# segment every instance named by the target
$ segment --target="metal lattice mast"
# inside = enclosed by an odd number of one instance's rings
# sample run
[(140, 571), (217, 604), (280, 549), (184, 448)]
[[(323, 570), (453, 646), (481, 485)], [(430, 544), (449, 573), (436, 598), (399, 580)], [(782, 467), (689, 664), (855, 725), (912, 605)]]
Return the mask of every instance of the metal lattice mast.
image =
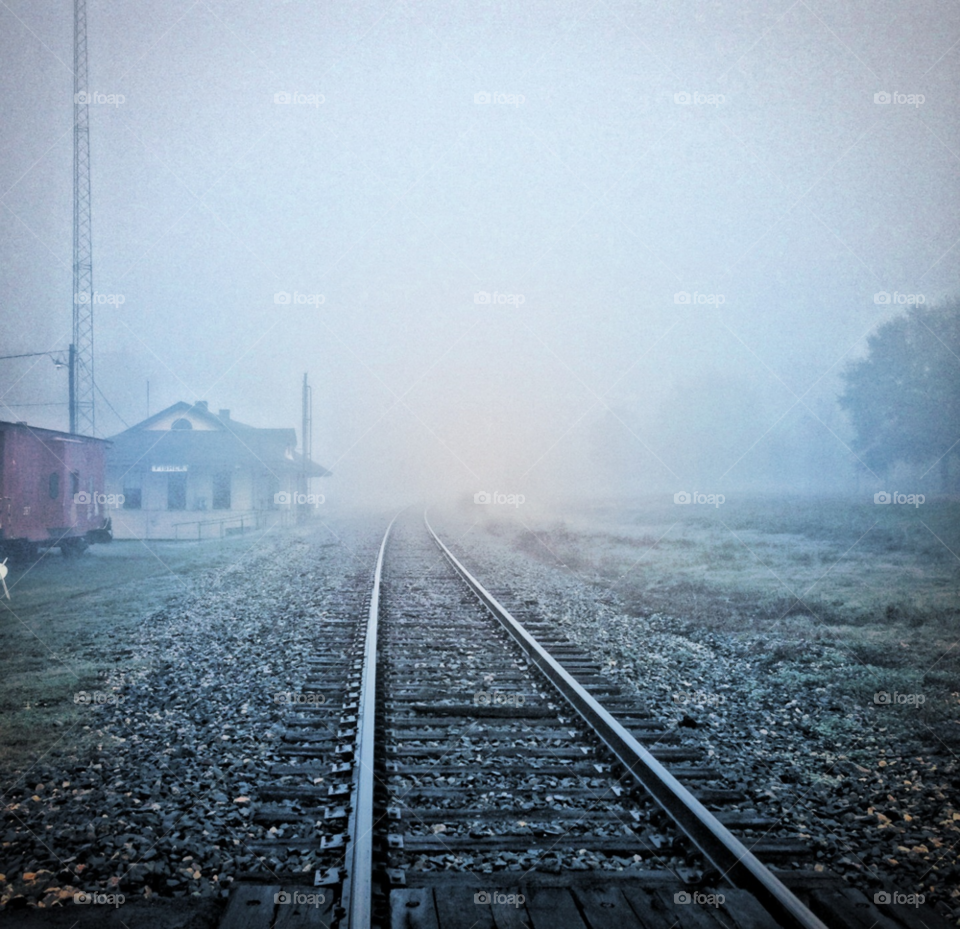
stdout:
[(94, 367), (92, 253), (88, 67), (86, 13), (86, 0), (75, 0), (74, 67), (74, 200), (73, 233), (73, 342), (75, 349), (70, 416), (70, 431), (95, 436), (94, 391)]

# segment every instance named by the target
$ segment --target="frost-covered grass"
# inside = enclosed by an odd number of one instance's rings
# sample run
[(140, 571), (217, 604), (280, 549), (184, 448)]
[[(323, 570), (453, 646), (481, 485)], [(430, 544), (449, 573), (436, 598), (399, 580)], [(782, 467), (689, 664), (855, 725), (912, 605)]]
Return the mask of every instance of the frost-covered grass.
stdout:
[(771, 670), (781, 661), (803, 663), (805, 652), (834, 656), (837, 675), (846, 681), (851, 696), (860, 701), (878, 691), (927, 694), (921, 715), (930, 722), (957, 719), (960, 672), (960, 502), (932, 499), (919, 507), (844, 500), (767, 498), (729, 499), (721, 506), (674, 504), (663, 499), (567, 509), (561, 516), (532, 518), (530, 513), (499, 514), (478, 526), (509, 541), (515, 549), (546, 564), (559, 565), (586, 582), (609, 590), (630, 614), (641, 617), (659, 614), (678, 618), (694, 636), (703, 631), (757, 637)]
[(126, 647), (144, 621), (170, 597), (192, 590), (199, 575), (206, 571), (221, 572), (241, 570), (245, 561), (273, 540), (248, 536), (207, 543), (121, 542), (93, 547), (78, 559), (65, 559), (56, 551), (31, 564), (13, 565), (6, 579), (11, 599), (0, 598), (0, 770), (16, 768), (55, 749), (79, 750), (89, 734), (82, 724), (90, 708), (76, 701), (78, 693), (103, 694), (107, 700), (124, 677), (140, 670)]
[(960, 618), (960, 502), (930, 500), (919, 508), (833, 500), (763, 498), (726, 501), (721, 507), (680, 505), (658, 501), (567, 511), (561, 519), (511, 523), (522, 549), (546, 560), (559, 560), (577, 572), (636, 590), (638, 599), (656, 599), (660, 591), (689, 601), (699, 591), (718, 595), (714, 620), (747, 623), (759, 615), (766, 620), (802, 615), (834, 624), (883, 623), (913, 627)]

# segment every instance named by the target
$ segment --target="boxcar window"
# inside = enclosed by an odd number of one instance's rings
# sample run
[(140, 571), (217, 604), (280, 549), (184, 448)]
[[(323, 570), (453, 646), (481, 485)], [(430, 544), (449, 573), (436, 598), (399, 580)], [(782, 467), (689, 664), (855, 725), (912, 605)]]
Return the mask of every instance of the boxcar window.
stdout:
[(48, 482), (48, 487), (49, 497), (52, 499), (58, 499), (60, 494), (60, 480), (58, 471), (50, 474)]
[(80, 479), (79, 472), (75, 470), (71, 472), (71, 494), (75, 496), (80, 491)]

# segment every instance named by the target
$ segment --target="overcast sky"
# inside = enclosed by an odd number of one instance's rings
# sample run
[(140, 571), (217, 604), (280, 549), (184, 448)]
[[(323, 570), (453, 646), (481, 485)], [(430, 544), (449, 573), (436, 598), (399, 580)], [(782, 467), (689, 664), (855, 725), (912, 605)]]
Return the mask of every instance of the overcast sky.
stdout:
[[(863, 351), (865, 335), (897, 307), (875, 303), (875, 293), (922, 294), (928, 304), (957, 293), (960, 7), (952, 2), (558, 2), (175, 2), (90, 3), (89, 15), (91, 117), (95, 289), (124, 299), (96, 307), (96, 382), (129, 425), (151, 413), (179, 400), (204, 400), (255, 426), (299, 426), (300, 379), (306, 370), (315, 386), (315, 457), (336, 473), (327, 485), (343, 498), (488, 489), (516, 493), (618, 482), (747, 484), (778, 469), (778, 430), (834, 462), (849, 438), (833, 402), (844, 361)], [(0, 89), (4, 103), (0, 144), (0, 326), (3, 354), (65, 348), (70, 340), (72, 301), (72, 4), (0, 1)], [(65, 429), (67, 375), (44, 358), (0, 362), (0, 416)], [(115, 435), (125, 425), (98, 396), (98, 434)]]

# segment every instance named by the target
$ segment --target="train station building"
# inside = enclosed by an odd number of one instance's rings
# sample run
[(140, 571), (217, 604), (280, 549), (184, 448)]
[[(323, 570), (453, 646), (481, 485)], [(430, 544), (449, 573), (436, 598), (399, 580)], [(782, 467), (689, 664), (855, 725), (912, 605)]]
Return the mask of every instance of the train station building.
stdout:
[(237, 422), (225, 408), (214, 415), (204, 401), (193, 404), (179, 402), (113, 437), (107, 456), (106, 491), (123, 496), (123, 504), (112, 513), (115, 539), (207, 539), (294, 521), (312, 508), (322, 505), (323, 495), (311, 492), (311, 480), (331, 473), (298, 453), (296, 429), (257, 428)]

